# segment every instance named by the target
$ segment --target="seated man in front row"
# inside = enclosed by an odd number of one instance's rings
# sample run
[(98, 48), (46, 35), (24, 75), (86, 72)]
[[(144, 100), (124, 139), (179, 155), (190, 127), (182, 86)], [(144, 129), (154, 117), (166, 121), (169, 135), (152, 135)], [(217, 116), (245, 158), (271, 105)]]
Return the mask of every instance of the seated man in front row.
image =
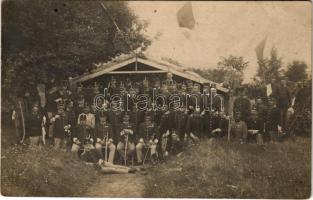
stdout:
[(145, 121), (140, 124), (139, 127), (137, 137), (137, 143), (136, 148), (137, 160), (138, 164), (142, 164), (143, 162), (143, 155), (142, 150), (143, 152), (143, 147), (147, 148), (144, 159), (146, 158), (146, 155), (150, 148), (150, 157), (153, 163), (157, 161), (157, 151), (156, 151), (158, 140), (159, 135), (159, 131), (157, 127), (154, 122), (151, 121), (151, 117), (148, 115), (145, 116)]
[[(88, 129), (87, 120), (87, 116), (83, 114), (79, 116), (79, 124), (75, 127), (73, 135), (73, 143), (71, 151), (74, 153), (79, 155), (81, 159), (87, 162), (91, 162), (93, 163), (98, 161), (97, 152), (96, 154), (95, 148), (93, 145), (94, 139), (92, 131), (89, 127)], [(80, 155), (81, 150), (83, 150), (83, 151)]]
[(78, 154), (82, 148), (84, 152), (80, 154), (80, 158), (84, 161), (90, 163), (97, 164), (98, 166), (101, 170), (101, 172), (108, 174), (119, 173), (117, 174), (133, 173), (136, 171), (135, 169), (123, 166), (115, 165), (111, 162), (108, 162), (99, 157), (93, 145), (93, 142), (92, 135), (89, 128), (88, 130), (86, 127), (86, 117), (85, 115), (81, 115), (79, 121), (80, 119), (80, 122), (75, 129), (74, 134), (72, 150), (73, 153)]
[[(99, 157), (104, 160), (108, 162), (113, 164), (114, 158), (115, 157), (116, 145), (113, 143), (116, 142), (116, 138), (114, 134), (111, 126), (107, 121), (107, 116), (104, 114), (100, 114), (99, 117), (100, 123), (96, 124), (95, 131), (95, 136), (96, 140), (95, 147)], [(105, 157), (103, 154), (103, 148), (105, 152)]]
[(123, 117), (123, 122), (120, 124), (118, 134), (119, 132), (120, 136), (119, 141), (117, 146), (117, 150), (120, 156), (124, 161), (125, 165), (126, 164), (127, 158), (135, 153), (135, 138), (134, 127), (130, 122), (130, 120), (129, 115), (125, 114)]

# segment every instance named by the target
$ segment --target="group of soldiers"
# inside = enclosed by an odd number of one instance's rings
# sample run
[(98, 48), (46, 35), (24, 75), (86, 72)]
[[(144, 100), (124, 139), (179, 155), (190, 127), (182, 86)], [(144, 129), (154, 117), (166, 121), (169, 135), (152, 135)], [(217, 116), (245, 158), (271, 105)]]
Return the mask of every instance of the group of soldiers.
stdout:
[[(282, 109), (279, 105), (279, 98), (273, 95), (265, 100), (260, 97), (252, 104), (243, 87), (238, 89), (238, 95), (233, 104), (233, 118), (225, 114), (220, 101), (209, 101), (215, 106), (209, 106), (209, 110), (195, 104), (184, 105), (174, 108), (167, 105), (162, 105), (161, 109), (149, 109), (143, 110), (135, 103), (129, 110), (125, 110), (121, 102), (103, 100), (101, 110), (96, 107), (92, 98), (85, 94), (82, 86), (78, 85), (75, 91), (71, 91), (66, 84), (52, 87), (47, 91), (46, 104), (43, 108), (40, 96), (32, 102), (25, 101), (25, 97), (18, 99), (14, 113), (14, 117), (19, 135), (23, 135), (22, 142), (28, 136), (31, 148), (39, 145), (49, 143), (53, 145), (55, 149), (72, 152), (84, 161), (96, 163), (100, 160), (110, 164), (117, 163), (126, 165), (130, 162), (142, 165), (148, 160), (152, 163), (157, 163), (165, 158), (170, 154), (176, 154), (182, 151), (185, 145), (198, 143), (205, 138), (221, 138), (226, 137), (230, 140), (238, 141), (244, 143), (250, 140), (255, 140), (259, 143), (263, 143), (263, 140), (274, 140), (286, 134), (286, 122), (282, 116)], [(108, 86), (109, 96), (118, 92), (131, 93), (132, 86), (117, 89), (116, 81), (112, 80)], [(94, 96), (99, 92), (99, 86), (94, 84)], [(167, 77), (165, 84), (172, 85), (171, 77)], [(187, 86), (198, 92), (198, 85)], [(216, 94), (216, 88), (212, 87), (207, 90)], [(170, 86), (163, 91), (171, 91)], [(147, 84), (144, 79), (143, 84)], [(148, 92), (143, 89), (143, 93)]]

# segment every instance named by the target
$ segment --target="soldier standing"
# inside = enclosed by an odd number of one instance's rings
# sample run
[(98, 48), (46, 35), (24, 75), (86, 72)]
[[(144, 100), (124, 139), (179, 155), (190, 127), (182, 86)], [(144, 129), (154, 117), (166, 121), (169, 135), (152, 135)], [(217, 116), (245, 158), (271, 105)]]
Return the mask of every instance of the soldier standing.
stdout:
[(163, 156), (167, 156), (168, 154), (169, 149), (170, 145), (170, 124), (169, 126), (170, 118), (170, 110), (169, 112), (167, 105), (163, 106), (163, 114), (160, 121), (160, 134), (158, 140), (159, 140), (158, 147), (157, 146), (158, 150), (156, 151), (160, 152), (161, 159), (163, 159)]
[(190, 114), (188, 117), (186, 125), (186, 132), (188, 137), (189, 137), (196, 143), (200, 142), (200, 140), (199, 138), (202, 131), (202, 127), (204, 126), (201, 126), (202, 122), (201, 121), (200, 108), (196, 108), (196, 111), (193, 110), (193, 108), (190, 109)]
[(183, 141), (186, 133), (186, 125), (188, 117), (188, 114), (187, 109), (186, 109), (183, 107), (181, 107), (179, 113), (178, 112), (177, 125), (177, 133), (180, 140), (181, 141)]
[(240, 113), (241, 120), (242, 120), (246, 122), (250, 115), (251, 109), (251, 105), (249, 99), (245, 96), (245, 92), (243, 88), (239, 88), (239, 97), (235, 99), (233, 109), (234, 116), (236, 112), (237, 113)]
[(26, 117), (25, 125), (26, 131), (27, 136), (29, 136), (31, 148), (39, 145), (40, 144), (42, 143), (39, 141), (43, 139), (42, 134), (42, 129), (44, 125), (45, 121), (45, 118), (39, 109), (39, 105), (38, 103), (34, 103), (32, 107), (31, 113)]
[(280, 111), (277, 107), (277, 104), (275, 99), (270, 99), (269, 102), (269, 109), (267, 113), (267, 115), (265, 127), (266, 133), (269, 134), (271, 140), (277, 140), (281, 133), (282, 133), (281, 116)]
[(58, 110), (57, 114), (52, 118), (53, 125), (54, 147), (55, 149), (59, 149), (62, 148), (66, 149), (67, 145), (69, 142), (67, 139), (69, 138), (70, 130), (71, 127), (69, 119), (65, 112), (63, 107), (59, 107)]
[(143, 110), (138, 109), (138, 104), (135, 104), (133, 107), (132, 111), (130, 113), (130, 121), (134, 126), (134, 130), (137, 134), (139, 127), (139, 126), (144, 120), (144, 114), (145, 114)]

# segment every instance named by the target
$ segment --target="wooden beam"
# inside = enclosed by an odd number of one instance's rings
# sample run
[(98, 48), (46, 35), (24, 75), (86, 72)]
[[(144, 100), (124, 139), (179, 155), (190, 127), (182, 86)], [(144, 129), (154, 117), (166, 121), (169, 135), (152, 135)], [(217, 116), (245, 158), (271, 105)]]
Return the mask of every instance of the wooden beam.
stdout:
[(90, 73), (91, 74), (84, 74), (78, 77), (73, 78), (70, 84), (74, 84), (78, 82), (83, 82), (96, 77), (100, 76), (109, 72), (113, 70), (115, 70), (119, 68), (127, 65), (134, 62), (135, 60), (135, 58), (131, 58), (131, 59), (124, 61), (120, 63), (114, 63), (112, 66), (108, 67), (100, 67), (100, 69), (96, 69), (95, 71)]
[(113, 71), (106, 73), (109, 74), (142, 74), (157, 73), (166, 73), (166, 71), (160, 70), (151, 70), (149, 71)]

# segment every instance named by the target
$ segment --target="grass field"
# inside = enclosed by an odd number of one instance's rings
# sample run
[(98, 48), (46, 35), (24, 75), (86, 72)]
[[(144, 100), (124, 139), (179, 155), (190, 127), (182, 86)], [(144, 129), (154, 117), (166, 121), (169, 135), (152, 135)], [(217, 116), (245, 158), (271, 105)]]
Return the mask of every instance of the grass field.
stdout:
[(14, 133), (9, 129), (2, 127), (1, 170), (1, 194), (5, 196), (78, 196), (87, 190), (87, 187), (93, 183), (98, 172), (92, 167), (85, 164), (73, 156), (72, 154), (53, 150), (53, 148), (46, 147), (41, 149), (32, 150), (24, 146), (18, 145), (12, 145), (14, 137), (11, 137)]
[(152, 168), (153, 172), (149, 178), (144, 197), (174, 197), (178, 198), (182, 197), (199, 198), (307, 198), (310, 196), (311, 182), (311, 138), (297, 137), (295, 141), (288, 139), (281, 143), (268, 143), (263, 146), (259, 146), (255, 144), (229, 144), (223, 140), (213, 140), (203, 141), (199, 146), (195, 146), (191, 149), (186, 151), (179, 157), (172, 157), (166, 164), (162, 165), (158, 168)]

